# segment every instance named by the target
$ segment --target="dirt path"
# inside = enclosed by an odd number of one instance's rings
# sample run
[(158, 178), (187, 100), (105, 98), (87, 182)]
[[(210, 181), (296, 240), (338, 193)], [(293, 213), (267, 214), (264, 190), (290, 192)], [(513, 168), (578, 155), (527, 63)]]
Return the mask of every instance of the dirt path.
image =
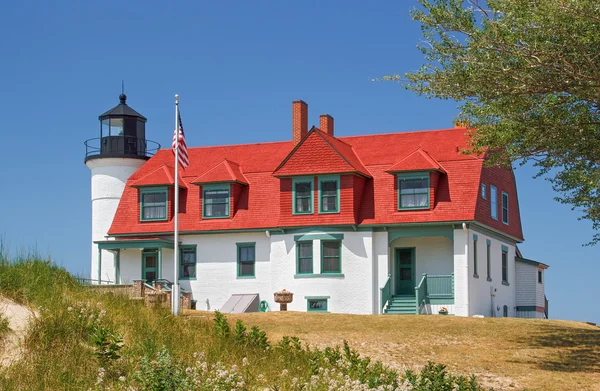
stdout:
[(0, 311), (9, 321), (10, 331), (0, 339), (0, 366), (9, 366), (12, 362), (17, 360), (21, 357), (23, 341), (30, 321), (35, 315), (30, 309), (25, 306), (16, 303), (10, 300), (0, 297)]

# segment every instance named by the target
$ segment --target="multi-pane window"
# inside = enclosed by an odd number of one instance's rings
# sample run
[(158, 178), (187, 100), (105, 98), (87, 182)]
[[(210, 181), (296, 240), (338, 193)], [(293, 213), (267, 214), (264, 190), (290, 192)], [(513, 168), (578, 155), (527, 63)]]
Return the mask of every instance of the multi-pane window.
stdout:
[(238, 277), (255, 277), (255, 243), (238, 243), (237, 245)]
[(325, 178), (323, 179), (319, 179), (319, 202), (320, 208), (319, 212), (324, 213), (332, 213), (339, 212), (339, 178)]
[(141, 203), (140, 201), (140, 215), (142, 221), (159, 220), (167, 220), (167, 189), (142, 189), (140, 192)]
[(341, 273), (341, 241), (321, 241), (321, 273)]
[(191, 246), (189, 247), (182, 247), (180, 254), (180, 278), (185, 279), (196, 279), (196, 246)]
[(398, 209), (421, 209), (429, 207), (429, 176), (425, 176), (421, 177), (398, 177), (398, 192), (399, 194)]
[(508, 282), (508, 249), (504, 247), (502, 249), (502, 283), (507, 284)]
[(508, 213), (509, 203), (508, 194), (504, 192), (502, 194), (502, 220), (504, 224), (508, 224), (509, 220), (508, 219)]
[(491, 274), (491, 242), (489, 239), (486, 241), (487, 245), (486, 257), (487, 269), (487, 279), (488, 281), (492, 281)]
[(312, 194), (312, 180), (309, 179), (301, 181), (299, 180), (293, 182), (294, 190), (294, 213), (299, 214), (308, 213), (312, 213), (312, 205), (313, 201)]
[(486, 190), (487, 192), (486, 184), (482, 183), (481, 186), (481, 195), (483, 199), (487, 199), (487, 197)]
[(497, 194), (497, 190), (495, 186), (491, 185), (490, 188), (491, 208), (491, 217), (497, 220), (498, 218)]
[(227, 187), (217, 188), (206, 188), (203, 193), (203, 218), (220, 218), (229, 217), (229, 212), (230, 208), (229, 204), (230, 200), (230, 193), (228, 185)]
[(478, 278), (478, 237), (477, 235), (473, 235), (474, 246), (473, 246), (474, 266), (474, 277)]
[(327, 312), (327, 299), (325, 298), (320, 298), (318, 299), (307, 299), (307, 310), (310, 312)]
[(313, 241), (307, 241), (305, 242), (297, 242), (297, 274), (313, 274)]

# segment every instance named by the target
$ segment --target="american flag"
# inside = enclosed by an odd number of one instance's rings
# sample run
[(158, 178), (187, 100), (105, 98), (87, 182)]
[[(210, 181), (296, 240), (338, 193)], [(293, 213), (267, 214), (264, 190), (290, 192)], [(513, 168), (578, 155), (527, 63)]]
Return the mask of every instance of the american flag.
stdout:
[[(180, 115), (178, 115), (179, 129), (178, 156), (178, 160), (184, 169), (189, 165), (189, 158), (186, 144), (185, 140), (183, 127)], [(172, 148), (174, 155), (177, 143), (177, 135), (178, 131), (175, 129), (172, 144)]]

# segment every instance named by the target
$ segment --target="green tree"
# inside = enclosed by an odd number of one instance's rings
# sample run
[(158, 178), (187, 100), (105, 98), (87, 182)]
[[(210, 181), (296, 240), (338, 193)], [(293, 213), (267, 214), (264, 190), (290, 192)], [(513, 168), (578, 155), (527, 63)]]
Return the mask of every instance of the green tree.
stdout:
[(384, 79), (401, 81), (407, 88), (425, 96), (460, 101), (459, 122), (468, 124), (473, 128), (471, 152), (488, 152), (490, 164), (510, 164), (517, 161), (523, 164), (531, 160), (539, 170), (538, 176), (546, 176), (560, 196), (555, 199), (583, 213), (581, 218), (591, 220), (594, 230), (591, 245), (600, 242), (600, 107), (600, 2), (596, 0), (420, 0), (420, 5), (410, 13), (422, 25), (423, 43), (420, 47), (426, 62), (419, 70), (403, 75), (388, 76)]

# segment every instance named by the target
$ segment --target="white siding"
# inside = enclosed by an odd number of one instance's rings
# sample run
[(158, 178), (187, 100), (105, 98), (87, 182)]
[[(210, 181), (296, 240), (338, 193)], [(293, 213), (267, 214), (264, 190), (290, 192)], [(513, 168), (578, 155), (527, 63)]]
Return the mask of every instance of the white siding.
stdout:
[[(307, 311), (307, 302), (304, 296), (329, 296), (328, 303), (329, 312), (344, 313), (369, 314), (373, 312), (373, 302), (376, 298), (373, 286), (372, 232), (344, 232), (344, 238), (342, 242), (342, 272), (345, 277), (328, 277), (294, 278), (296, 271), (296, 243), (293, 235), (272, 235), (271, 249), (272, 269), (272, 288), (270, 294), (269, 302), (272, 303), (272, 293), (284, 288), (294, 293), (294, 301), (288, 305), (288, 309), (294, 311)], [(320, 274), (320, 240), (313, 240), (313, 273)], [(278, 310), (278, 305), (271, 308)]]
[[(504, 304), (508, 307), (508, 317), (516, 317), (516, 285), (517, 287), (515, 264), (515, 244), (500, 240), (496, 237), (491, 236), (474, 229), (469, 229), (469, 235), (470, 249), (469, 253), (470, 307), (469, 316), (476, 315), (502, 317)], [(507, 247), (508, 285), (502, 284), (502, 246)], [(478, 278), (474, 277), (474, 254), (473, 250), (474, 242), (473, 234), (477, 235), (478, 257)], [(490, 276), (492, 281), (487, 280), (487, 240), (491, 241), (490, 256)]]
[(527, 264), (520, 262), (516, 262), (516, 291), (517, 295), (516, 306), (536, 306), (537, 272), (537, 266)]
[(455, 314), (461, 316), (471, 316), (470, 305), (469, 283), (471, 278), (472, 272), (469, 267), (471, 263), (469, 260), (468, 252), (469, 230), (465, 230), (461, 229), (454, 229), (454, 264), (455, 286)]
[(545, 307), (545, 273), (544, 269), (540, 268), (537, 270), (542, 272), (542, 283), (538, 283), (537, 275), (537, 271), (536, 274), (536, 280), (535, 278), (536, 286), (536, 305), (541, 307)]
[(375, 282), (373, 288), (373, 313), (381, 313), (380, 292), (380, 288), (384, 287), (388, 279), (388, 277), (391, 273), (391, 269), (389, 263), (388, 250), (389, 252), (388, 241), (388, 232), (373, 232), (373, 259)]

